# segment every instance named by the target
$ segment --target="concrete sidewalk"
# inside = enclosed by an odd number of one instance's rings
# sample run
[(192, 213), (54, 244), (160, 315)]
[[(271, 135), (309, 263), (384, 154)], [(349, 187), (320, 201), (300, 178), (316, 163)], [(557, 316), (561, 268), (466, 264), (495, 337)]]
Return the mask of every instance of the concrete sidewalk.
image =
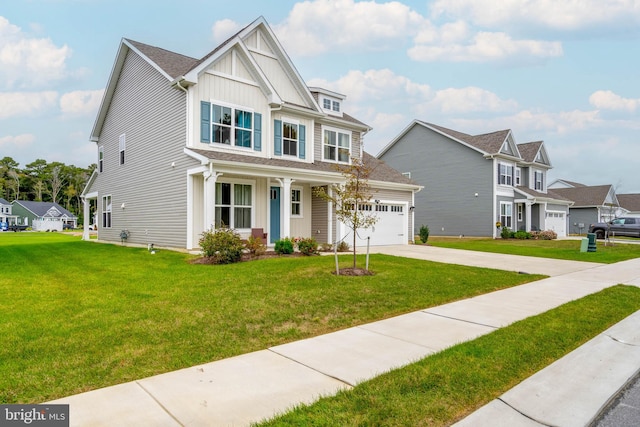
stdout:
[[(168, 426), (186, 425), (197, 426), (247, 425), (283, 412), (300, 403), (310, 403), (322, 396), (334, 394), (392, 369), (406, 365), (450, 346), (470, 340), (499, 328), (619, 283), (640, 285), (640, 259), (609, 265), (570, 262), (493, 254), (484, 255), (420, 246), (425, 251), (409, 255), (398, 251), (392, 254), (473, 266), (481, 257), (490, 267), (554, 275), (547, 279), (436, 307), (256, 352), (64, 398), (51, 403), (70, 403), (70, 419), (73, 426), (141, 425)], [(582, 411), (582, 419), (590, 419), (606, 403), (613, 393), (623, 387), (628, 371), (640, 368), (640, 352), (617, 351), (608, 358), (605, 366), (599, 358), (576, 358), (569, 363), (586, 365), (577, 372), (599, 371), (604, 366), (611, 369), (619, 363), (626, 366), (614, 375), (599, 375), (596, 382), (610, 381), (609, 385), (590, 400), (588, 405), (576, 405), (576, 411)], [(515, 391), (510, 395), (516, 403), (538, 393), (542, 398), (539, 403), (530, 405), (528, 417), (517, 418), (524, 425), (532, 419), (543, 419), (546, 413), (565, 413), (571, 394), (564, 400), (558, 398), (563, 388), (551, 385), (549, 375), (541, 374), (521, 392)], [(636, 346), (638, 336), (628, 333), (625, 325), (611, 334)], [(570, 394), (581, 387), (590, 391), (592, 384), (588, 376), (578, 378), (575, 388), (566, 388)], [(563, 368), (550, 371), (550, 376), (561, 384), (569, 383), (569, 378), (563, 378)], [(474, 415), (477, 423), (491, 420), (491, 425), (497, 425), (492, 411), (486, 412), (492, 418), (483, 418), (482, 411)], [(609, 344), (599, 342), (593, 346), (601, 355), (610, 353)], [(629, 320), (637, 329), (638, 317)]]

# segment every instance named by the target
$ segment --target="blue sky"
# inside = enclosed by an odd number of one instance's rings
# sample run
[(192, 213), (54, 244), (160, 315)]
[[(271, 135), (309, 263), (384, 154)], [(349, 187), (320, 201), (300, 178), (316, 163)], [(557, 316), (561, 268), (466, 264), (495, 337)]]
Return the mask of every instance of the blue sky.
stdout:
[(11, 156), (23, 166), (39, 158), (83, 166), (96, 162), (96, 147), (88, 139), (120, 41), (124, 37), (198, 58), (204, 56), (229, 35), (261, 15), (269, 22), (308, 86), (320, 86), (348, 95), (343, 109), (374, 128), (365, 138), (365, 149), (375, 155), (415, 118), (473, 135), (511, 128), (517, 143), (543, 140), (553, 165), (550, 178), (562, 178), (590, 185), (613, 184), (618, 193), (640, 193), (640, 0), (469, 0), (399, 1), (311, 0), (300, 2), (285, 0), (245, 0), (240, 8), (236, 2), (185, 0), (178, 2), (155, 0), (14, 0), (0, 4), (0, 157)]

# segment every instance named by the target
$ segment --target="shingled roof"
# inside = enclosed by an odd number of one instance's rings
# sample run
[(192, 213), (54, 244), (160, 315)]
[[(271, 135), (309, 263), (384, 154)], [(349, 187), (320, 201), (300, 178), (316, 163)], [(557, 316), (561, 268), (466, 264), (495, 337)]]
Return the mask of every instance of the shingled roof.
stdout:
[(631, 212), (640, 212), (640, 193), (636, 193), (632, 194), (617, 194), (617, 198), (619, 203), (621, 207)]
[(198, 64), (199, 60), (164, 49), (158, 47), (152, 46), (128, 39), (124, 39), (156, 64), (167, 74), (174, 79), (185, 74), (185, 73)]
[[(189, 149), (192, 151), (208, 159), (229, 162), (234, 162), (246, 164), (256, 164), (278, 167), (310, 171), (327, 172), (339, 174), (336, 164), (322, 161), (311, 163), (275, 158), (266, 159), (262, 157), (249, 156), (238, 154), (198, 149)], [(363, 163), (370, 168), (371, 172), (368, 180), (375, 181), (379, 181), (419, 186), (415, 182), (408, 178), (398, 171), (390, 167), (383, 161), (376, 158), (368, 153), (363, 152)]]
[(424, 124), (452, 137), (468, 144), (488, 154), (495, 154), (499, 153), (504, 143), (510, 132), (509, 129), (478, 135), (471, 135), (460, 132), (430, 123), (422, 122)]
[(532, 142), (517, 144), (518, 150), (522, 158), (526, 162), (534, 162), (537, 155), (544, 141), (536, 141)]
[(584, 207), (603, 206), (611, 189), (611, 185), (601, 185), (597, 186), (588, 186), (569, 188), (560, 188), (549, 190), (550, 194), (552, 192), (567, 199), (574, 201), (574, 207)]

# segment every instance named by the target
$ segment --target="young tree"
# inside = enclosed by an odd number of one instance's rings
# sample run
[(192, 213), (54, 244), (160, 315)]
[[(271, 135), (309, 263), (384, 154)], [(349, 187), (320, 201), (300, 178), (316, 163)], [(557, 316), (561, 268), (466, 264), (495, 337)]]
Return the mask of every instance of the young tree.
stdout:
[(317, 187), (315, 191), (316, 196), (320, 197), (332, 203), (335, 209), (336, 217), (353, 231), (353, 268), (356, 269), (356, 247), (358, 230), (368, 228), (372, 226), (376, 223), (377, 219), (374, 212), (365, 209), (364, 206), (368, 204), (372, 198), (371, 190), (368, 180), (372, 170), (358, 158), (352, 158), (351, 164), (338, 166), (338, 169), (344, 177), (345, 182), (341, 184), (334, 184), (330, 186), (331, 191), (327, 192), (324, 187)]

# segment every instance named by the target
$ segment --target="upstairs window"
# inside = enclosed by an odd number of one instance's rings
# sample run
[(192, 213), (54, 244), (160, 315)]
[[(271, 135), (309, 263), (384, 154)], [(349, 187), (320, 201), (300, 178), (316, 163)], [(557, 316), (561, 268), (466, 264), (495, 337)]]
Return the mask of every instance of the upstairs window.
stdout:
[(112, 199), (111, 195), (107, 195), (102, 197), (102, 228), (111, 228), (112, 220)]
[(101, 173), (103, 172), (104, 160), (104, 148), (105, 147), (101, 146), (99, 148), (98, 170), (100, 174)]
[(206, 143), (211, 142), (232, 147), (247, 148), (252, 148), (257, 151), (261, 151), (261, 114), (253, 112), (248, 109), (232, 106), (227, 106), (214, 103), (201, 102), (201, 142)]
[(508, 164), (500, 163), (499, 166), (499, 184), (504, 185), (513, 186), (513, 166)]
[(331, 109), (331, 100), (325, 98), (324, 100), (323, 98), (323, 108), (329, 110)]
[(544, 181), (543, 175), (544, 177), (543, 172), (535, 171), (534, 174), (534, 179), (535, 187), (534, 189), (538, 191), (543, 191), (544, 189), (544, 184), (543, 179)]
[(120, 165), (124, 165), (125, 161), (126, 138), (125, 134), (121, 134), (119, 138), (119, 155)]
[(343, 163), (349, 163), (351, 155), (351, 135), (347, 133), (336, 130), (328, 129), (324, 129), (323, 148), (324, 161), (329, 161)]
[(520, 186), (521, 184), (521, 168), (517, 167), (516, 166), (515, 171), (514, 180), (515, 186)]
[(305, 159), (306, 153), (306, 126), (299, 124), (294, 120), (284, 120), (274, 120), (274, 154), (277, 156), (287, 156), (296, 157), (300, 159)]
[(296, 124), (288, 123), (283, 121), (282, 148), (282, 154), (285, 155), (298, 157), (298, 125)]
[(336, 101), (332, 101), (332, 110), (335, 112), (340, 112), (340, 103)]

